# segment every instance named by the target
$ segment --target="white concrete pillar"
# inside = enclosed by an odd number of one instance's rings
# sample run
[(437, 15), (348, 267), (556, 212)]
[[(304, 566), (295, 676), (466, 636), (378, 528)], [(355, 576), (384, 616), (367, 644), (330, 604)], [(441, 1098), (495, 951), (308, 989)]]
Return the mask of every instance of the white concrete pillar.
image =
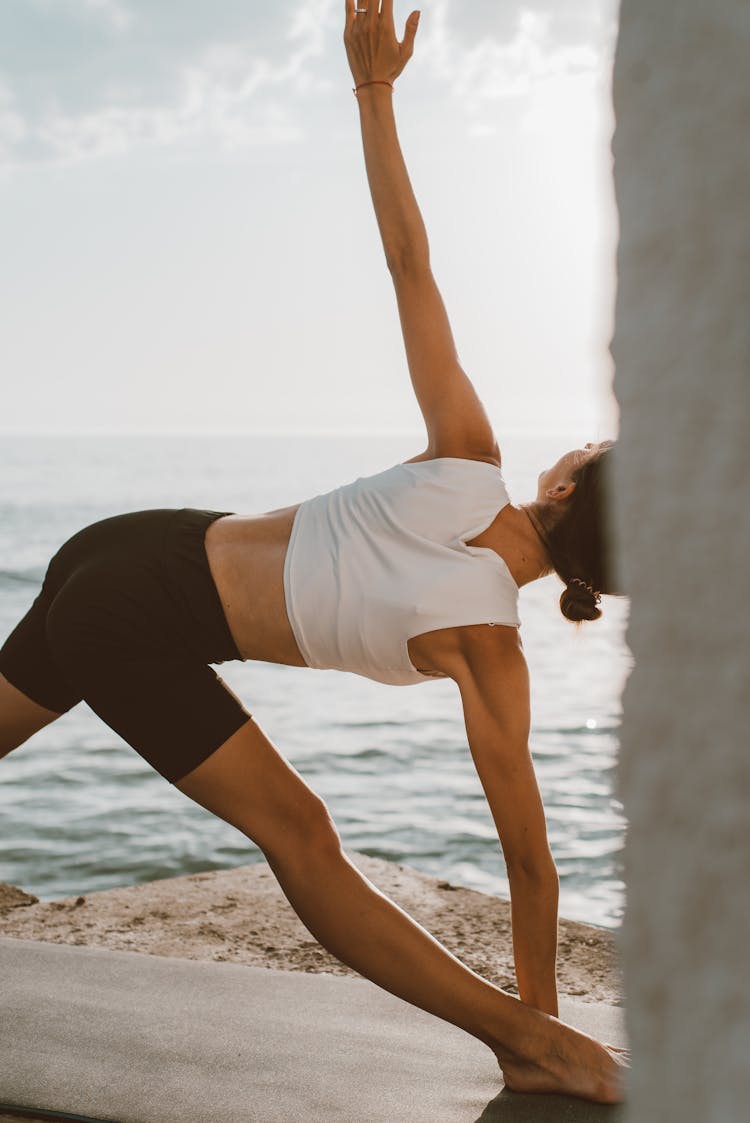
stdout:
[(614, 74), (614, 172), (621, 227), (614, 355), (621, 426), (614, 515), (625, 587), (632, 601), (627, 638), (636, 663), (625, 689), (618, 788), (630, 824), (625, 849), (626, 911), (621, 937), (629, 1035), (634, 1053), (627, 1123), (740, 1123), (750, 1117), (750, 4), (740, 0), (623, 0)]

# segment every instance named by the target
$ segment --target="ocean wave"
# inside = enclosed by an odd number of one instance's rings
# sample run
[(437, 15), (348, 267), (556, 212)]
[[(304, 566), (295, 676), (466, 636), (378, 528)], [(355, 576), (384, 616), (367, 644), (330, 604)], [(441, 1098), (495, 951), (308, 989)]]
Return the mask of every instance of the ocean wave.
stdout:
[(20, 583), (33, 585), (41, 587), (43, 576), (38, 570), (33, 570), (19, 571), (0, 569), (0, 589), (5, 581), (13, 583)]

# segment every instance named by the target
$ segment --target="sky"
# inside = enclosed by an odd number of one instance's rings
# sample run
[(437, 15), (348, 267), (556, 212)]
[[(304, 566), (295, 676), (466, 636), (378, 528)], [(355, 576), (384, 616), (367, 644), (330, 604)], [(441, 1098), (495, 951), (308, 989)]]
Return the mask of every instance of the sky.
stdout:
[[(0, 431), (74, 433), (161, 432), (425, 432), (409, 379), (392, 280), (387, 269), (367, 183), (356, 100), (343, 42), (345, 0), (2, 0), (0, 24)], [(504, 432), (568, 432), (583, 441), (617, 437), (618, 409), (611, 390), (617, 224), (611, 168), (611, 70), (616, 34), (617, 0), (423, 0), (414, 56), (396, 82), (394, 101), (400, 141), (430, 241), (432, 269), (446, 305), (462, 366), (475, 383), (500, 439)], [(395, 1), (399, 38), (412, 6)]]

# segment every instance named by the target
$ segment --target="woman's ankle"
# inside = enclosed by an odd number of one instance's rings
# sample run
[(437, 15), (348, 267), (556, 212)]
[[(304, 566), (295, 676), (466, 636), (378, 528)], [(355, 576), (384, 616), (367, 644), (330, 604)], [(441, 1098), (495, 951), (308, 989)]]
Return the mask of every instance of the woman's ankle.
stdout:
[(548, 1057), (556, 1035), (563, 1030), (558, 1019), (526, 1005), (514, 996), (503, 992), (505, 998), (510, 1001), (505, 1003), (499, 1019), (495, 1019), (495, 1024), (489, 1024), (481, 1038), (493, 1051), (501, 1065), (504, 1058), (509, 1063), (541, 1064)]

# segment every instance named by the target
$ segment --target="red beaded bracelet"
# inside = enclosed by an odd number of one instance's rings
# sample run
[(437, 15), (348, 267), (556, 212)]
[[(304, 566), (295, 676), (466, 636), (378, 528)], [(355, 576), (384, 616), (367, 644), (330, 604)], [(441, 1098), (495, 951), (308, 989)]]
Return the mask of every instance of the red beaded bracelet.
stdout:
[(393, 84), (389, 82), (381, 80), (374, 80), (359, 84), (356, 88), (353, 88), (353, 93), (357, 96), (358, 90), (364, 86), (375, 84), (384, 84), (389, 86), (393, 91), (394, 87)]

